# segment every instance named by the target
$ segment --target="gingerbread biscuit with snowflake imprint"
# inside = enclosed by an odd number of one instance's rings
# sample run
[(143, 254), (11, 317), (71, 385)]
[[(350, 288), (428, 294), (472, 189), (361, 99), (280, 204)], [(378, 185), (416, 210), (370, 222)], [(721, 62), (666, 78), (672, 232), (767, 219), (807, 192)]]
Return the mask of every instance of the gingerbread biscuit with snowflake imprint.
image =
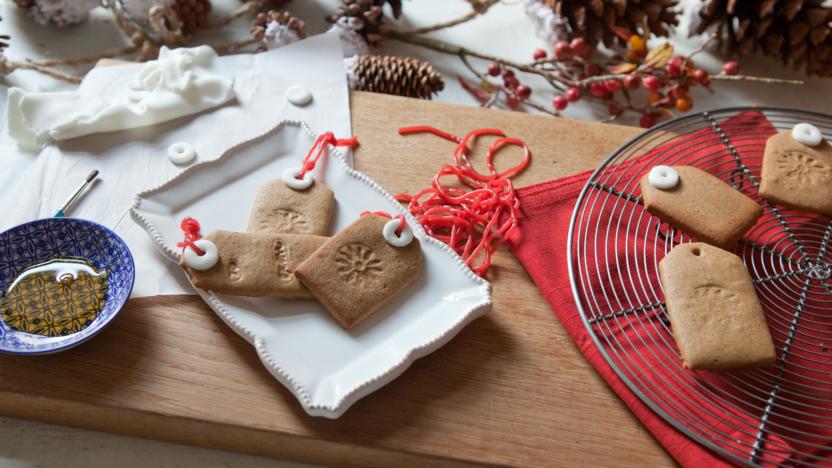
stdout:
[(326, 237), (303, 235), (258, 233), (245, 233), (216, 230), (203, 237), (216, 245), (219, 257), (217, 264), (207, 270), (197, 270), (188, 267), (183, 258), (180, 263), (195, 286), (215, 293), (251, 297), (269, 297), (290, 299), (311, 298), (311, 294), (298, 280), (294, 273), (297, 266), (326, 241)]
[(775, 350), (766, 320), (750, 276), (741, 259), (732, 253), (704, 243), (689, 243), (676, 246), (660, 262), (659, 269), (674, 338), (680, 351), (684, 366), (690, 369), (724, 369), (771, 365), (775, 359)]
[(789, 208), (832, 216), (832, 144), (822, 138), (819, 144), (812, 146), (802, 143), (793, 138), (790, 130), (772, 136), (767, 140), (763, 161), (759, 193), (765, 199)]
[(265, 184), (261, 187), (253, 205), (247, 228), (248, 232), (264, 232), (298, 234), (306, 234), (322, 236), (328, 235), (334, 202), (332, 190), (317, 180), (306, 189), (294, 189), (287, 186), (283, 179), (276, 179)]
[[(660, 217), (663, 221), (692, 235), (697, 239), (728, 250), (732, 249), (735, 244), (755, 223), (763, 213), (762, 207), (750, 198), (733, 188), (722, 180), (693, 166), (657, 166), (642, 178), (640, 184), (645, 208), (651, 213)], [(653, 179), (657, 169), (660, 174), (673, 175), (673, 183), (664, 186)]]
[(346, 329), (353, 328), (386, 304), (418, 276), (422, 268), (422, 255), (419, 240), (414, 238), (407, 246), (396, 247), (388, 243), (382, 234), (385, 226), (390, 220), (381, 216), (369, 215), (360, 218), (332, 237), (299, 266), (295, 272), (297, 277), (326, 308), (337, 322)]

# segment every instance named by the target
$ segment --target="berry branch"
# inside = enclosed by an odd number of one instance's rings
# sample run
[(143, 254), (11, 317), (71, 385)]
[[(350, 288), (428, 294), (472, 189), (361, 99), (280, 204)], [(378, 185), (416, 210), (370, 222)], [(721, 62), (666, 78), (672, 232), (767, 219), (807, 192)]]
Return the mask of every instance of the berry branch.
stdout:
[[(460, 56), (465, 66), (481, 81), (478, 87), (462, 81), (463, 87), (482, 104), (493, 105), (500, 96), (509, 108), (516, 108), (520, 103), (556, 116), (571, 103), (584, 99), (606, 104), (611, 120), (628, 111), (640, 113), (642, 127), (652, 126), (663, 115), (673, 116), (673, 109), (684, 112), (693, 108), (693, 99), (690, 95), (690, 88), (701, 86), (712, 92), (712, 81), (744, 81), (783, 85), (802, 85), (803, 81), (742, 75), (737, 62), (727, 62), (719, 73), (713, 74), (694, 66), (692, 57), (703, 51), (714, 38), (709, 39), (687, 56), (674, 55), (674, 48), (668, 41), (648, 49), (646, 37), (635, 35), (628, 36), (626, 54), (602, 55), (581, 38), (557, 42), (552, 58), (542, 49), (534, 50), (532, 63), (519, 63), (423, 35), (397, 31), (387, 31), (384, 36), (403, 42), (447, 54)], [(552, 101), (552, 110), (530, 100), (531, 89), (521, 83), (517, 76), (518, 72), (542, 77), (552, 86), (556, 94)], [(641, 106), (634, 104), (632, 93), (642, 87), (646, 90), (646, 104)], [(469, 61), (471, 57), (491, 62), (485, 73), (476, 70)], [(502, 84), (496, 84), (489, 80), (486, 74), (493, 78), (502, 77)]]

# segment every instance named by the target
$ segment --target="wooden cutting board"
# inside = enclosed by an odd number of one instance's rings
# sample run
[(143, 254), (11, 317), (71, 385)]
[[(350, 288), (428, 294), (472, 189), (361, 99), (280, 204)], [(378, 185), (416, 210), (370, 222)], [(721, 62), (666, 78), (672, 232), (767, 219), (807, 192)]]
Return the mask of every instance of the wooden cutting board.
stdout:
[[(61, 354), (38, 357), (0, 357), (0, 413), (11, 416), (236, 451), (327, 464), (426, 466), (463, 464), (560, 465), (672, 465), (672, 461), (583, 358), (518, 261), (509, 252), (500, 252), (489, 278), (493, 282), (494, 306), (491, 313), (468, 326), (449, 345), (418, 361), (394, 382), (357, 403), (339, 421), (308, 417), (292, 396), (262, 367), (254, 351), (194, 295), (132, 299), (119, 318), (99, 336), (80, 347)], [(534, 159), (528, 170), (514, 181), (519, 187), (595, 168), (613, 149), (639, 133), (638, 129), (358, 93), (352, 94), (353, 130), (361, 142), (355, 165), (393, 193), (413, 192), (426, 186), (439, 166), (447, 160), (453, 145), (430, 135), (399, 137), (395, 130), (404, 125), (429, 124), (458, 135), (479, 127), (498, 127), (530, 144)]]

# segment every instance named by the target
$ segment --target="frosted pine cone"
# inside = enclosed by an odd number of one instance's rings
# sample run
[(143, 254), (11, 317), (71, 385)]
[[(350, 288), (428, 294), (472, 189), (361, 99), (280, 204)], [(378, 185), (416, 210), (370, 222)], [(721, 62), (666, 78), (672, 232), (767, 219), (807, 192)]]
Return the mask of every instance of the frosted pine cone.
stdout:
[(739, 2), (735, 0), (704, 0), (697, 15), (701, 21), (695, 29), (696, 33), (715, 31), (722, 52), (730, 56), (742, 56), (758, 50), (798, 69), (805, 69), (808, 74), (827, 77), (832, 76), (832, 7), (820, 0), (764, 0), (757, 2)]
[(90, 11), (101, 3), (99, 0), (14, 0), (17, 6), (28, 11), (29, 15), (38, 23), (44, 25), (50, 23), (60, 26), (65, 26), (75, 24), (82, 22), (87, 18)]
[(282, 12), (271, 10), (267, 12), (259, 13), (253, 22), (251, 32), (255, 39), (262, 41), (261, 49), (265, 50), (277, 48), (286, 45), (290, 44), (306, 37), (305, 26), (303, 21), (293, 16), (288, 12)]
[(569, 39), (566, 28), (566, 21), (562, 18), (555, 14), (553, 10), (539, 1), (541, 0), (523, 0), (526, 14), (529, 18), (538, 37), (548, 44), (553, 45), (560, 41), (564, 41)]

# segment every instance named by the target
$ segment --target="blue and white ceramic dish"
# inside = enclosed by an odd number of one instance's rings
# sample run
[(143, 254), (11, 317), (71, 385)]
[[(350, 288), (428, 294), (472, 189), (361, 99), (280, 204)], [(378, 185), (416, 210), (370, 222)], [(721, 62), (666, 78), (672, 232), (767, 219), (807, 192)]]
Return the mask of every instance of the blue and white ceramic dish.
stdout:
[(111, 322), (123, 307), (131, 293), (135, 276), (135, 267), (131, 253), (122, 239), (112, 231), (101, 225), (90, 221), (71, 218), (48, 218), (34, 221), (17, 226), (0, 234), (0, 295), (4, 294), (12, 281), (27, 268), (55, 259), (70, 258), (83, 259), (98, 271), (107, 271), (107, 288), (103, 307), (92, 322), (82, 330), (62, 336), (48, 336), (32, 334), (10, 328), (7, 324), (0, 320), (0, 352), (25, 355), (45, 354), (65, 350), (84, 342), (99, 332)]

